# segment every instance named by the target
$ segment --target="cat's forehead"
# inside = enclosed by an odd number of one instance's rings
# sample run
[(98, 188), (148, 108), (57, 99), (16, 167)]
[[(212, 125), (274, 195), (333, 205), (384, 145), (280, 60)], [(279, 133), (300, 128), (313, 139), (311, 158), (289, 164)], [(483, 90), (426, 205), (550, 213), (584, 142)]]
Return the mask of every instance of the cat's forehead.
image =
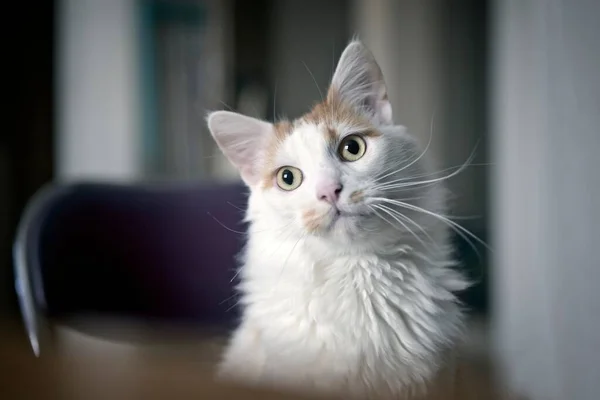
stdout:
[(325, 154), (324, 150), (339, 142), (340, 138), (352, 133), (358, 133), (369, 136), (381, 136), (378, 130), (365, 118), (340, 102), (330, 100), (318, 104), (307, 114), (293, 121), (280, 121), (274, 124), (274, 135), (267, 146), (265, 161), (263, 165), (263, 187), (267, 188), (272, 186), (274, 174), (286, 157), (293, 156), (317, 161), (319, 157)]
[(324, 102), (317, 104), (311, 111), (295, 121), (294, 127), (305, 126), (310, 126), (317, 127), (319, 132), (327, 138), (325, 139), (334, 140), (344, 134), (343, 129), (368, 130), (373, 130), (374, 128), (368, 120), (340, 101), (332, 100), (331, 98)]
[(339, 137), (352, 128), (339, 124), (330, 124), (302, 121), (297, 121), (290, 132), (278, 147), (275, 156), (276, 164), (284, 164), (290, 162), (302, 162), (312, 164), (322, 162), (324, 157), (328, 154), (327, 150), (333, 146), (339, 139)]
[(368, 120), (355, 112), (350, 108), (339, 102), (329, 100), (322, 103), (317, 104), (310, 112), (290, 123), (286, 122), (281, 122), (276, 125), (279, 149), (290, 143), (294, 143), (298, 145), (304, 144), (309, 147), (320, 146), (336, 143), (342, 137), (350, 133), (359, 133), (371, 135), (377, 135), (378, 133)]

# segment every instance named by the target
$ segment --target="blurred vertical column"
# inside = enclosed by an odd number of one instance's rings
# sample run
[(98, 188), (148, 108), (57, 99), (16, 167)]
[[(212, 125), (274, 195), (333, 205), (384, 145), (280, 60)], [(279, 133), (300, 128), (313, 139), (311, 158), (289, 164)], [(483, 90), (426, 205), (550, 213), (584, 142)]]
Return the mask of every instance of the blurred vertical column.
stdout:
[(494, 343), (508, 383), (529, 399), (559, 400), (566, 399), (597, 400), (600, 378), (600, 267), (598, 253), (600, 245), (600, 165), (598, 155), (600, 151), (600, 46), (597, 39), (600, 35), (600, 2), (593, 0), (554, 0), (536, 1), (500, 0), (493, 3), (492, 85), (492, 147), (494, 170), (492, 199), (494, 243), (493, 288)]
[(128, 180), (137, 179), (142, 175), (141, 150), (141, 136), (139, 130), (138, 76), (137, 17), (136, 0), (62, 0), (57, 2), (57, 24), (56, 83), (57, 87), (56, 176), (59, 180), (94, 179)]

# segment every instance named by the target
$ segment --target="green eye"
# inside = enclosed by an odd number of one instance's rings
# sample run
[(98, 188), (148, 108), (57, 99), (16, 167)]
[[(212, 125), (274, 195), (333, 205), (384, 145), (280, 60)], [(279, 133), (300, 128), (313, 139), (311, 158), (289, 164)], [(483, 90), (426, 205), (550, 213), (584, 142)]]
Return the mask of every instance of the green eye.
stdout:
[(356, 161), (363, 157), (366, 151), (366, 143), (364, 139), (360, 136), (356, 135), (350, 135), (344, 138), (339, 147), (338, 152), (342, 160), (350, 162)]
[(280, 168), (277, 172), (276, 178), (277, 184), (281, 189), (288, 191), (294, 190), (300, 186), (302, 182), (303, 178), (302, 172), (297, 168), (289, 166), (285, 166)]

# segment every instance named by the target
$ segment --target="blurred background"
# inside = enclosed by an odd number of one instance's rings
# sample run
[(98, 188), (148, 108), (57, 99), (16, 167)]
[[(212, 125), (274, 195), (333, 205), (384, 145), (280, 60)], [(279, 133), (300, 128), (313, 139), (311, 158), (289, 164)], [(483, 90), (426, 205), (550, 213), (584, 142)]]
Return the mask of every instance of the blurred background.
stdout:
[(414, 0), (203, 0), (48, 0), (39, 4), (13, 3), (18, 10), (3, 27), (9, 95), (8, 121), (0, 138), (0, 307), (7, 316), (18, 317), (11, 249), (24, 206), (40, 187), (49, 182), (233, 182), (239, 177), (217, 150), (203, 120), (208, 110), (230, 109), (260, 118), (296, 117), (307, 111), (325, 90), (341, 51), (355, 33), (370, 47), (382, 67), (397, 122), (405, 126), (425, 144), (432, 134), (432, 151), (440, 169), (461, 165), (476, 150), (475, 165), (447, 182), (453, 193), (452, 214), (470, 217), (458, 222), (493, 247), (493, 254), (478, 247), (479, 254), (457, 237), (457, 250), (465, 268), (478, 283), (465, 294), (464, 301), (485, 324), (486, 347), (499, 355), (509, 382), (534, 399), (593, 399), (599, 375), (596, 356), (600, 349), (600, 300), (596, 286), (600, 276), (597, 256), (600, 196), (597, 155), (600, 150), (600, 87), (599, 2), (592, 0)]

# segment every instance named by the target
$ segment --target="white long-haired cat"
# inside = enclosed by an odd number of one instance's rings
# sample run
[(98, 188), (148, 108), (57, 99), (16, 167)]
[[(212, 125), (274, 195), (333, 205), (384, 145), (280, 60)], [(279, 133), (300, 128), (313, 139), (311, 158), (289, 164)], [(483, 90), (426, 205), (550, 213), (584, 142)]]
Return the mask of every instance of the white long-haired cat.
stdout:
[(438, 215), (444, 215), (444, 192), (427, 165), (423, 152), (402, 126), (394, 125), (382, 73), (371, 53), (359, 41), (352, 41), (343, 52), (325, 100), (299, 119), (272, 124), (227, 111), (212, 112), (207, 123), (220, 149), (237, 168), (250, 190), (248, 209), (249, 235), (240, 272), (243, 317), (229, 344), (220, 367), (220, 376), (248, 383), (338, 393), (361, 397), (395, 397), (419, 391), (437, 378), (450, 361), (452, 351), (461, 333), (463, 314), (454, 293), (467, 287), (464, 278), (455, 270), (448, 241), (448, 226)]

